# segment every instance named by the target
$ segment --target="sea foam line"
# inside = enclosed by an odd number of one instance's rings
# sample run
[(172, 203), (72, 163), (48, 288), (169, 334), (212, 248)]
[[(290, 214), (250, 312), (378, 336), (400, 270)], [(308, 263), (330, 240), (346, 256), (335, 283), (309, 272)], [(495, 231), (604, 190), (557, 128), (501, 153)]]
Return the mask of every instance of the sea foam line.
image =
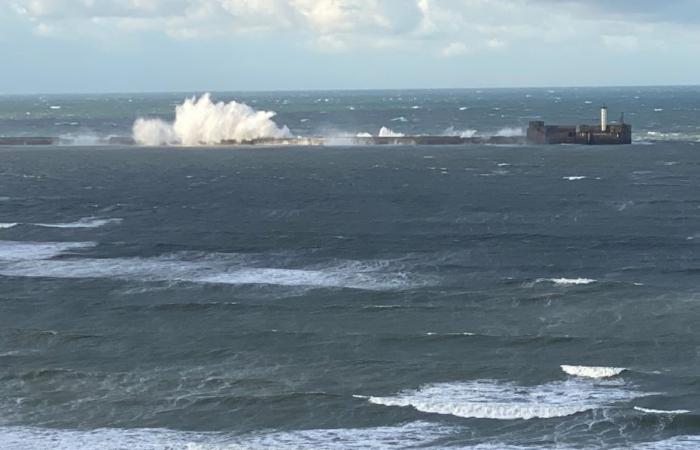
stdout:
[(120, 218), (109, 218), (89, 217), (85, 217), (74, 222), (60, 223), (30, 223), (29, 225), (52, 228), (96, 228), (111, 224), (116, 224), (120, 223), (124, 220)]
[(33, 427), (0, 427), (0, 445), (5, 450), (42, 450), (47, 449), (66, 450), (119, 449), (152, 450), (179, 449), (195, 450), (234, 449), (298, 449), (302, 448), (338, 450), (342, 449), (355, 450), (371, 448), (392, 450), (418, 446), (429, 446), (432, 442), (455, 432), (455, 428), (434, 423), (422, 422), (412, 422), (401, 425), (363, 428), (312, 429), (308, 430), (259, 432), (242, 435), (227, 433), (175, 431), (177, 430), (140, 428), (134, 429), (102, 428), (91, 430), (52, 429)]
[(284, 267), (264, 267), (266, 256), (255, 257), (242, 254), (204, 254), (180, 253), (162, 257), (100, 258), (70, 258), (52, 259), (66, 252), (95, 246), (92, 242), (43, 243), (0, 241), (0, 275), (19, 277), (65, 278), (69, 279), (96, 278), (131, 280), (146, 282), (161, 281), (240, 285), (269, 285), (332, 288), (345, 288), (380, 291), (413, 288), (428, 285), (430, 281), (405, 271), (403, 264), (396, 261), (386, 260), (351, 261), (339, 261), (334, 260), (305, 267), (294, 268)]
[(677, 410), (665, 410), (651, 409), (635, 406), (634, 409), (638, 411), (642, 412), (646, 414), (671, 415), (686, 414), (691, 412), (683, 409)]

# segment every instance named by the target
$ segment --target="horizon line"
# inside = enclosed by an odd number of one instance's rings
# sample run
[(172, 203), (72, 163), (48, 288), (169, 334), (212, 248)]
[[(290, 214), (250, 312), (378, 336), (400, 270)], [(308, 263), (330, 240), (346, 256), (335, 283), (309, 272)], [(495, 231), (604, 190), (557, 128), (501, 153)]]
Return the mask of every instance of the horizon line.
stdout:
[(622, 88), (628, 89), (633, 88), (700, 88), (700, 84), (670, 84), (590, 85), (552, 85), (530, 86), (501, 86), (479, 87), (434, 87), (412, 88), (321, 88), (301, 89), (297, 88), (291, 89), (255, 89), (225, 90), (207, 89), (163, 91), (151, 90), (141, 91), (128, 91), (78, 92), (72, 91), (4, 93), (0, 93), (1, 97), (72, 95), (76, 96), (89, 95), (155, 95), (178, 94), (190, 95), (200, 93), (218, 93), (222, 94), (233, 93), (263, 93), (267, 94), (272, 93), (330, 92), (367, 92), (390, 91), (447, 91), (488, 90), (561, 89), (599, 89)]

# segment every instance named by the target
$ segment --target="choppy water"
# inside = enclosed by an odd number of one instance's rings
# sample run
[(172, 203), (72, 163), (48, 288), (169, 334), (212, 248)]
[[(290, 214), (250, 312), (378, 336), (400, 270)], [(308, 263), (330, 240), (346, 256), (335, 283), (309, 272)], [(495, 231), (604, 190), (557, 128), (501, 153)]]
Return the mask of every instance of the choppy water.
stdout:
[[(339, 448), (697, 448), (700, 444), (699, 338), (700, 148), (687, 139), (621, 147), (556, 146), (192, 148), (94, 147), (0, 148), (0, 447), (13, 449), (76, 448)], [(474, 127), (485, 131), (502, 120), (485, 118)], [(491, 104), (526, 101), (497, 94)], [(674, 126), (690, 128), (697, 115)], [(446, 125), (437, 118), (433, 130)]]
[[(573, 124), (598, 122), (598, 108), (605, 103), (610, 109), (610, 120), (616, 120), (624, 112), (626, 121), (633, 124), (635, 141), (685, 141), (700, 142), (700, 86), (692, 87), (652, 87), (520, 89), (464, 90), (283, 92), (239, 93), (217, 93), (212, 96), (215, 101), (237, 100), (257, 109), (277, 112), (275, 122), (287, 126), (295, 136), (334, 136), (364, 133), (377, 134), (382, 126), (404, 134), (450, 134), (463, 135), (521, 134), (530, 120), (544, 120), (550, 123)], [(65, 144), (90, 145), (103, 143), (111, 137), (131, 137), (134, 120), (140, 117), (155, 117), (172, 120), (177, 106), (187, 97), (195, 94), (167, 93), (159, 94), (0, 96), (0, 136), (45, 136), (60, 137)]]

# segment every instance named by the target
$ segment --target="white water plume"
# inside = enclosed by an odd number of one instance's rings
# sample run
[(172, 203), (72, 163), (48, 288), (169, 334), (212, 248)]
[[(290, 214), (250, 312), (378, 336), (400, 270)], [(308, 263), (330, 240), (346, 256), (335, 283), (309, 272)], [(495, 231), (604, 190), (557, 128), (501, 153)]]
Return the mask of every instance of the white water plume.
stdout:
[(228, 141), (241, 142), (266, 138), (287, 138), (292, 136), (287, 126), (279, 127), (272, 119), (276, 113), (269, 111), (257, 111), (246, 104), (233, 101), (228, 103), (220, 102), (214, 103), (207, 92), (199, 98), (194, 97), (186, 99), (181, 105), (176, 106), (176, 118), (172, 124), (159, 119), (138, 118), (133, 125), (134, 140), (140, 145), (158, 145), (177, 144), (193, 146), (200, 145), (213, 145)]
[(381, 128), (378, 135), (380, 137), (401, 137), (406, 136), (402, 133), (396, 132), (391, 129), (387, 127), (381, 127)]
[(514, 137), (526, 135), (523, 129), (522, 128), (512, 127), (506, 127), (508, 128), (503, 128), (496, 132), (495, 136), (502, 137)]

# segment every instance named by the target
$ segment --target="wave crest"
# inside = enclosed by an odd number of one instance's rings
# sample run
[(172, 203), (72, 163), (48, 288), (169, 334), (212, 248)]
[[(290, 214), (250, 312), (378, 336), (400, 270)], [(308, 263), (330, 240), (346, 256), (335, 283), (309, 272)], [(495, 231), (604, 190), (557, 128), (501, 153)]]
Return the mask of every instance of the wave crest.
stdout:
[(509, 382), (502, 382), (487, 380), (451, 383), (442, 383), (427, 385), (415, 390), (404, 391), (395, 396), (385, 397), (365, 397), (370, 403), (387, 406), (410, 407), (422, 412), (472, 418), (508, 420), (563, 417), (606, 406), (612, 403), (645, 395), (645, 394), (626, 389), (620, 385), (597, 384), (580, 380), (573, 379), (562, 382), (553, 382), (536, 386), (524, 386)]
[(577, 366), (567, 365), (561, 365), (561, 369), (566, 373), (573, 376), (588, 378), (608, 378), (616, 376), (627, 370), (626, 368), (610, 367)]
[(138, 118), (135, 122), (132, 129), (135, 142), (142, 145), (159, 145), (178, 144), (191, 146), (220, 144), (227, 141), (242, 142), (265, 138), (287, 138), (292, 136), (287, 126), (279, 127), (272, 119), (277, 113), (270, 111), (258, 111), (244, 103), (233, 101), (226, 103), (222, 102), (214, 103), (207, 92), (198, 99), (196, 97), (188, 98), (180, 105), (176, 106), (176, 118), (172, 124), (159, 119)]

